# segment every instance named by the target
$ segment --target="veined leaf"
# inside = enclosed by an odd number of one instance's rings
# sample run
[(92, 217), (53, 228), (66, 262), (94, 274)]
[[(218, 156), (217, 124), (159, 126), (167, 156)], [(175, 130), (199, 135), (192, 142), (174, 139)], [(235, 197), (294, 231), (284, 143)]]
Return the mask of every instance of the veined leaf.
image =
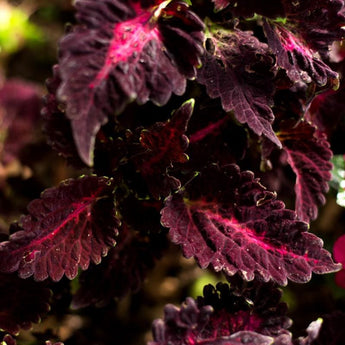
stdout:
[(71, 280), (77, 275), (79, 266), (84, 270), (88, 268), (90, 262), (99, 263), (102, 257), (106, 255), (110, 247), (114, 246), (119, 222), (115, 215), (113, 195), (112, 196), (113, 187), (110, 179), (93, 176), (86, 177), (75, 180), (67, 180), (63, 182), (56, 188), (47, 189), (40, 198), (31, 202), (28, 207), (29, 215), (23, 216), (18, 225), (20, 230), (11, 235), (8, 241), (0, 243), (0, 270), (5, 273), (18, 271), (20, 277), (25, 278), (33, 275), (36, 280), (40, 281), (50, 277), (55, 281), (59, 281), (64, 274)]
[(321, 274), (341, 269), (339, 265), (334, 264), (329, 253), (322, 248), (323, 241), (308, 231), (308, 224), (297, 220), (294, 211), (285, 209), (284, 203), (276, 199), (275, 194), (268, 191), (256, 180), (251, 172), (239, 172), (239, 168), (234, 164), (222, 169), (215, 166), (208, 168), (177, 193), (167, 198), (161, 220), (162, 224), (170, 229), (170, 238), (175, 243), (181, 245), (184, 254), (187, 258), (194, 257), (202, 269), (210, 266), (216, 271), (222, 271), (229, 276), (239, 273), (247, 281), (253, 280), (257, 274), (264, 281), (272, 280), (281, 285), (286, 285), (288, 279), (301, 283), (310, 280), (312, 272)]
[(220, 97), (224, 111), (233, 111), (236, 118), (241, 124), (246, 123), (253, 132), (260, 136), (264, 136), (281, 148), (281, 144), (274, 132), (271, 125), (273, 123), (274, 117), (271, 107), (273, 101), (272, 97), (274, 90), (275, 61), (267, 45), (261, 42), (250, 32), (246, 32), (236, 29), (229, 31), (219, 29), (209, 34), (208, 41), (211, 48), (206, 52), (202, 60), (203, 64), (198, 73), (197, 81), (206, 86), (207, 94), (212, 98)]

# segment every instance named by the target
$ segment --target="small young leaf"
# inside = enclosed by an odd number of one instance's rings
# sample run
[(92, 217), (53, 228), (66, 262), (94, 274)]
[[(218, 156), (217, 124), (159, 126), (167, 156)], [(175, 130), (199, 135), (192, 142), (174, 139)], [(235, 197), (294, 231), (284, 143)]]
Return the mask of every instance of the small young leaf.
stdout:
[(167, 198), (162, 213), (161, 223), (170, 229), (170, 237), (173, 242), (181, 245), (184, 254), (187, 258), (194, 257), (202, 268), (207, 268), (210, 264), (215, 271), (223, 271), (227, 276), (231, 276), (238, 272), (247, 281), (253, 280), (256, 274), (264, 281), (272, 280), (281, 285), (286, 285), (288, 279), (301, 283), (310, 280), (312, 272), (321, 274), (341, 269), (339, 265), (334, 264), (329, 253), (322, 248), (323, 241), (308, 231), (308, 224), (297, 220), (295, 212), (285, 209), (284, 204), (275, 198), (274, 193), (269, 192), (256, 180), (251, 172), (239, 172), (239, 168), (233, 164), (222, 169), (215, 166), (206, 169), (190, 182), (179, 192)]
[(194, 105), (193, 99), (186, 102), (178, 109), (174, 112), (170, 120), (164, 123), (158, 122), (150, 128), (142, 131), (140, 137), (140, 143), (143, 150), (142, 154), (136, 154), (134, 158), (137, 167), (145, 179), (148, 183), (152, 195), (157, 199), (161, 196), (166, 197), (171, 191), (180, 187), (180, 182), (175, 178), (167, 174), (167, 169), (172, 167), (173, 163), (183, 163), (187, 161), (189, 157), (184, 153), (188, 146), (188, 139), (185, 134), (189, 120), (192, 114)]
[(305, 121), (301, 121), (296, 125), (287, 124), (280, 130), (279, 137), (288, 156), (288, 161), (296, 176), (296, 183), (295, 187), (296, 199), (296, 212), (299, 219), (308, 222), (317, 218), (318, 208), (326, 202), (324, 194), (329, 190), (328, 182), (331, 178), (332, 163), (330, 161), (332, 157), (332, 151), (330, 150), (328, 142), (324, 135), (316, 131), (315, 127)]
[(17, 271), (22, 279), (33, 275), (36, 281), (40, 281), (49, 277), (58, 282), (64, 274), (71, 280), (78, 274), (78, 266), (84, 270), (88, 268), (90, 262), (99, 263), (102, 257), (106, 255), (110, 247), (114, 246), (119, 220), (115, 217), (114, 202), (112, 193), (113, 189), (111, 181), (106, 177), (86, 176), (76, 180), (67, 180), (61, 183), (58, 187), (49, 189), (43, 192), (42, 197), (31, 202), (28, 207), (29, 215), (22, 217), (18, 225), (22, 229), (10, 236), (9, 241), (0, 243), (0, 270), (7, 273)]

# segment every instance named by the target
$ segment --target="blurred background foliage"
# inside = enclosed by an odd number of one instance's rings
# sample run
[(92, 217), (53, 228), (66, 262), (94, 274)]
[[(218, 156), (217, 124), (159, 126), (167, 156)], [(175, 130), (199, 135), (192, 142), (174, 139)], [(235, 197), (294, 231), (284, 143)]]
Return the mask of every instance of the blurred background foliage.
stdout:
[[(172, 246), (149, 275), (142, 289), (137, 293), (114, 302), (104, 308), (90, 307), (80, 310), (71, 310), (70, 305), (70, 291), (77, 289), (78, 281), (68, 282), (64, 280), (60, 281), (61, 291), (54, 298), (52, 309), (47, 318), (31, 330), (20, 332), (18, 344), (40, 344), (48, 338), (63, 341), (67, 344), (143, 344), (151, 337), (150, 328), (153, 319), (163, 315), (163, 308), (166, 303), (180, 304), (186, 297), (200, 295), (205, 284), (223, 281), (223, 277), (198, 268), (192, 260), (187, 260), (182, 257), (179, 248)], [(45, 80), (52, 75), (51, 68), (57, 61), (57, 42), (64, 32), (66, 24), (75, 22), (72, 0), (34, 0), (12, 1), (0, 0), (0, 88), (9, 80), (20, 80), (35, 86), (39, 98), (45, 94)], [(21, 149), (17, 159), (8, 163), (1, 160), (1, 144), (6, 136), (6, 129), (3, 125), (0, 110), (0, 236), (7, 237), (10, 223), (26, 212), (26, 206), (32, 199), (37, 198), (44, 189), (58, 184), (63, 179), (81, 174), (72, 168), (45, 144), (45, 138), (41, 131), (41, 118), (35, 119), (34, 133)], [(289, 305), (289, 315), (294, 321), (291, 331), (297, 336), (301, 335), (310, 322), (327, 313), (337, 309), (345, 310), (345, 290), (334, 284), (334, 274), (322, 276), (314, 276), (311, 282), (304, 285), (290, 283), (284, 290), (283, 298)], [(326, 249), (331, 251), (335, 239), (345, 232), (345, 210), (336, 203), (338, 191), (344, 176), (344, 159), (337, 157), (334, 161), (336, 170), (326, 204), (320, 211), (320, 216), (311, 226), (311, 230), (324, 240)]]

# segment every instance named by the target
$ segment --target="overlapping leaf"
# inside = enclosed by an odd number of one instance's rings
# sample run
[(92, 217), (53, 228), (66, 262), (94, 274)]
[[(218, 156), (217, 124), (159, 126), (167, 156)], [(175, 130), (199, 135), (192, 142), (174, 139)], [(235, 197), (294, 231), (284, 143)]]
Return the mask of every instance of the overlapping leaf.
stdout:
[(315, 127), (304, 121), (302, 121), (295, 125), (291, 124), (283, 125), (281, 130), (279, 136), (284, 148), (288, 155), (288, 161), (296, 176), (296, 183), (295, 187), (296, 199), (296, 212), (299, 219), (308, 222), (317, 218), (318, 211), (318, 207), (324, 204), (326, 200), (324, 194), (329, 190), (328, 182), (331, 178), (332, 163), (329, 161), (332, 157), (332, 151), (330, 150), (328, 141), (322, 133), (316, 131)]
[(158, 199), (161, 195), (165, 198), (171, 191), (180, 187), (180, 182), (175, 178), (167, 174), (167, 169), (172, 167), (173, 163), (185, 163), (189, 157), (184, 153), (188, 146), (188, 139), (184, 133), (186, 132), (188, 123), (192, 113), (194, 104), (194, 99), (186, 102), (178, 109), (174, 112), (170, 120), (165, 123), (158, 122), (150, 128), (142, 131), (140, 137), (140, 142), (143, 153), (137, 154), (134, 158), (136, 165), (145, 179), (148, 183), (151, 192), (154, 197)]
[(32, 325), (32, 323), (38, 323), (43, 315), (44, 315), (50, 310), (49, 302), (51, 295), (50, 290), (42, 283), (35, 282), (30, 279), (25, 280), (21, 279), (15, 274), (0, 274), (0, 329), (13, 334), (17, 334), (20, 329), (29, 329)]
[(236, 118), (241, 123), (245, 123), (259, 136), (263, 135), (280, 147), (282, 147), (274, 132), (271, 125), (274, 119), (271, 107), (272, 103), (272, 95), (274, 91), (274, 78), (275, 74), (274, 67), (275, 61), (267, 45), (262, 43), (249, 32), (245, 32), (235, 29), (231, 31), (227, 31), (219, 29), (209, 34), (208, 41), (210, 48), (205, 54), (203, 58), (203, 66), (198, 72), (198, 81), (206, 87), (207, 92), (211, 98), (215, 98), (220, 97), (224, 110), (227, 111), (233, 110)]
[(123, 0), (109, 0), (91, 1), (81, 0), (76, 3), (79, 24), (60, 41), (60, 70), (62, 82), (58, 90), (59, 100), (66, 103), (66, 115), (71, 121), (74, 136), (79, 153), (83, 161), (91, 165), (95, 136), (100, 127), (107, 122), (109, 116), (122, 111), (125, 105), (135, 99), (141, 104), (150, 100), (159, 105), (165, 104), (173, 93), (180, 95), (185, 91), (186, 78), (192, 78), (196, 75), (195, 67), (201, 63), (199, 57), (202, 53), (203, 31), (204, 24), (188, 7), (187, 3), (180, 1), (157, 1), (149, 7), (140, 6), (140, 2)]
[[(185, 344), (228, 344), (232, 345), (249, 344), (280, 344), (280, 339), (285, 338), (286, 342), (284, 344), (288, 345), (291, 337), (286, 331), (282, 323), (276, 333), (269, 332), (261, 326), (264, 324), (269, 325), (271, 319), (275, 325), (280, 318), (277, 306), (270, 303), (272, 314), (267, 318), (256, 311), (256, 304), (263, 303), (258, 299), (251, 300), (243, 295), (233, 292), (226, 284), (218, 284), (217, 290), (210, 285), (204, 288), (204, 293), (205, 297), (199, 297), (196, 301), (189, 297), (180, 308), (178, 308), (168, 304), (165, 308), (164, 320), (155, 320), (153, 327), (153, 333), (154, 341), (148, 343), (151, 345), (161, 345), (170, 344), (174, 345)], [(269, 292), (275, 290), (266, 286), (265, 300), (269, 300)], [(257, 295), (257, 297), (261, 296), (262, 290)], [(273, 293), (275, 303), (277, 302), (275, 299), (276, 294)]]
[(332, 42), (342, 40), (345, 35), (344, 25), (345, 23), (345, 15), (344, 0), (310, 0), (294, 2), (290, 0), (283, 0), (281, 1), (287, 20), (287, 27), (291, 28), (291, 32), (298, 32), (307, 44), (311, 48), (324, 54), (328, 53), (328, 49)]
[(284, 332), (290, 327), (292, 322), (286, 315), (287, 309), (287, 305), (280, 301), (281, 295), (281, 291), (274, 287), (273, 283), (260, 283), (256, 281), (247, 286), (238, 286), (237, 281), (238, 276), (231, 280), (231, 285), (219, 283), (215, 288), (211, 285), (204, 286), (204, 297), (198, 297), (197, 302), (199, 308), (207, 305), (211, 305), (214, 311), (209, 322), (202, 330), (201, 335), (205, 338), (211, 337), (215, 332), (219, 335), (226, 336), (244, 330), (257, 332), (266, 335), (276, 337)]
[(87, 269), (90, 262), (99, 263), (101, 259), (115, 243), (119, 222), (115, 216), (114, 203), (112, 193), (113, 187), (110, 179), (93, 176), (88, 176), (75, 180), (67, 180), (63, 182), (56, 188), (47, 189), (40, 198), (31, 202), (28, 207), (29, 215), (23, 216), (18, 225), (20, 230), (11, 235), (8, 241), (0, 243), (0, 271), (5, 272), (11, 272), (18, 271), (20, 277), (25, 278), (32, 276), (39, 281), (49, 277), (56, 281), (60, 280), (64, 274), (71, 279), (77, 275), (78, 268)]
[(211, 100), (202, 94), (201, 99), (196, 105), (195, 116), (192, 116), (188, 126), (188, 130), (187, 134), (189, 139), (189, 145), (187, 153), (191, 158), (183, 167), (184, 169), (192, 172), (201, 170), (206, 165), (217, 162), (221, 165), (226, 165), (231, 163), (235, 163), (238, 159), (243, 159), (248, 145), (248, 136), (247, 129), (232, 118), (230, 114), (225, 113), (219, 105), (218, 100)]
[(319, 87), (336, 87), (338, 84), (338, 75), (316, 55), (316, 54), (304, 41), (301, 37), (288, 30), (283, 25), (265, 22), (264, 27), (268, 42), (268, 44), (275, 53), (276, 55), (278, 66), (285, 69), (289, 78), (294, 82), (303, 81), (301, 82), (309, 83), (314, 82)]
[(155, 260), (165, 246), (162, 236), (158, 241), (148, 237), (135, 234), (132, 230), (122, 227), (118, 241), (118, 245), (110, 250), (108, 255), (99, 266), (93, 266), (81, 274), (79, 279), (80, 287), (73, 298), (72, 304), (74, 308), (79, 308), (91, 305), (104, 305), (115, 298), (121, 298), (131, 292), (136, 292), (140, 289), (147, 272), (154, 266)]
[(296, 220), (295, 212), (285, 209), (284, 204), (275, 198), (274, 193), (268, 192), (253, 176), (252, 172), (240, 172), (235, 164), (222, 169), (215, 166), (208, 168), (177, 193), (167, 198), (165, 205), (162, 211), (162, 224), (170, 229), (170, 238), (175, 243), (181, 245), (184, 254), (187, 258), (194, 257), (202, 268), (210, 266), (216, 271), (222, 271), (229, 276), (240, 273), (245, 280), (250, 281), (257, 275), (264, 281), (272, 280), (281, 285), (286, 285), (288, 279), (297, 282), (307, 282), (311, 277), (312, 272), (321, 274), (338, 270), (340, 266), (333, 263), (330, 254), (322, 248), (322, 240), (307, 231), (308, 227), (306, 223)]
[(230, 0), (213, 0), (215, 7), (219, 10), (228, 7), (235, 16), (240, 16), (251, 17), (256, 13), (274, 19), (278, 17), (284, 18), (284, 27), (295, 35), (297, 34), (304, 39), (307, 45), (315, 50), (319, 51), (323, 54), (327, 54), (328, 47), (335, 41), (343, 40), (344, 36), (345, 12), (343, 0), (306, 0), (302, 1), (280, 0), (275, 1), (253, 0), (242, 0), (238, 1)]

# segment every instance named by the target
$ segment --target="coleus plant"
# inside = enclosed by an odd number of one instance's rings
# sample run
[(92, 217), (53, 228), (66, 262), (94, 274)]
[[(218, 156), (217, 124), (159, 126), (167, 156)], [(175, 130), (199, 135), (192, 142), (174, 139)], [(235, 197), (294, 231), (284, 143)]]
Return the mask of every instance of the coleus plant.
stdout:
[[(327, 332), (340, 332), (336, 327), (343, 314), (331, 315), (309, 325), (306, 337), (294, 338), (288, 330), (292, 322), (286, 315), (286, 305), (280, 301), (278, 286), (286, 286), (288, 282), (305, 283), (311, 279), (312, 273), (321, 274), (339, 271), (342, 266), (333, 261), (322, 240), (309, 231), (309, 223), (317, 218), (319, 207), (324, 204), (332, 169), (332, 150), (329, 143), (335, 131), (321, 111), (321, 104), (343, 84), (339, 74), (341, 63), (332, 63), (330, 47), (344, 38), (345, 10), (343, 0), (268, 1), (96, 0), (77, 0), (75, 4), (76, 22), (60, 41), (58, 61), (49, 80), (42, 110), (44, 129), (49, 144), (72, 165), (86, 173), (78, 178), (71, 178), (45, 191), (28, 205), (26, 214), (11, 225), (8, 238), (0, 243), (1, 297), (0, 328), (13, 335), (37, 322), (49, 309), (50, 292), (64, 276), (79, 283), (79, 288), (73, 293), (72, 305), (77, 308), (93, 305), (106, 305), (112, 300), (138, 290), (148, 271), (164, 253), (169, 241), (180, 246), (185, 258), (194, 258), (201, 268), (221, 272), (230, 283), (204, 287), (204, 296), (197, 299), (188, 298), (180, 309), (169, 304), (165, 309), (165, 317), (154, 322), (152, 344), (327, 344)], [(5, 87), (0, 95), (5, 116), (9, 111)], [(287, 208), (283, 202), (294, 190), (295, 207)], [(9, 345), (16, 341), (8, 334), (2, 341)], [(32, 306), (23, 310), (24, 300), (31, 300)]]

